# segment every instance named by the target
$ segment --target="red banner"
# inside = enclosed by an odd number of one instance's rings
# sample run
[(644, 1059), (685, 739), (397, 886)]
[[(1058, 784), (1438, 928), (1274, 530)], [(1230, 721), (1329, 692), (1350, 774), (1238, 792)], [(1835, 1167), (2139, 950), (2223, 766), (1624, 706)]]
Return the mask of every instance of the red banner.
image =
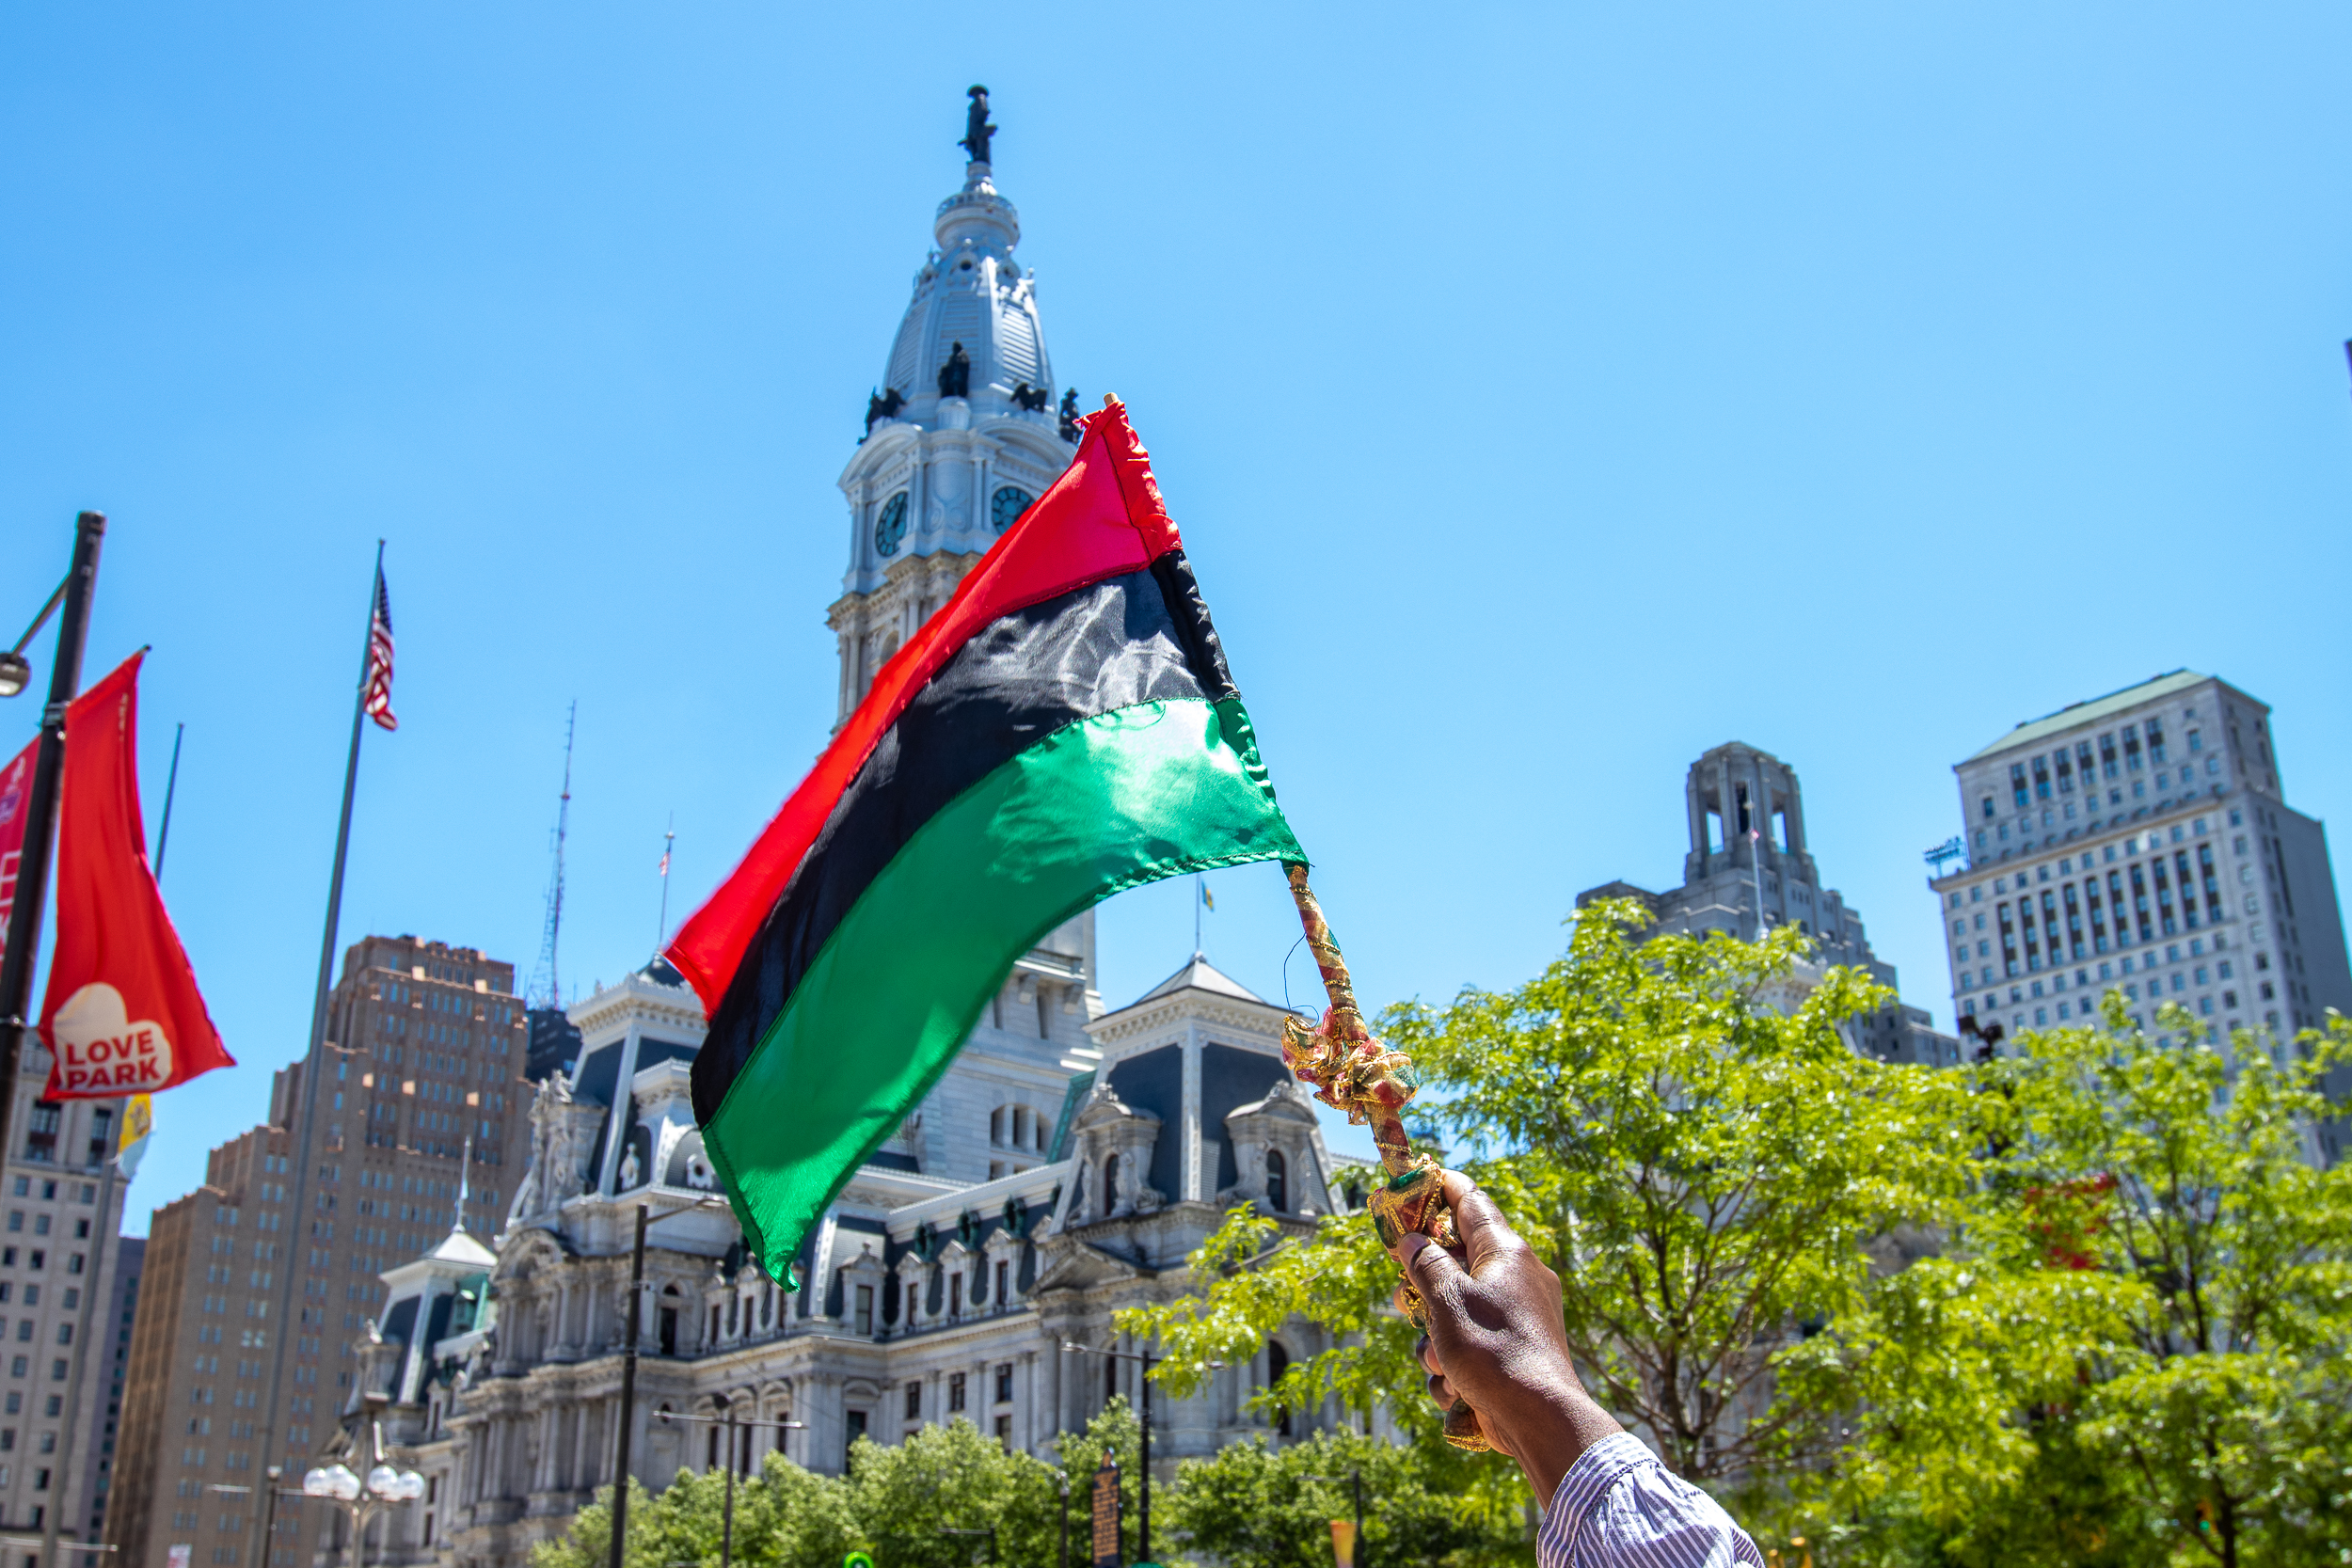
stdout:
[(39, 1029), (55, 1054), (45, 1093), (50, 1099), (107, 1098), (168, 1089), (214, 1068), (234, 1065), (209, 1017), (187, 958), (166, 912), (146, 856), (135, 771), (136, 679), (143, 655), (135, 655), (68, 706), (56, 883), (57, 934)]
[(0, 772), (0, 933), (5, 933), (12, 909), (22, 858), (34, 765), (40, 743), (38, 736)]

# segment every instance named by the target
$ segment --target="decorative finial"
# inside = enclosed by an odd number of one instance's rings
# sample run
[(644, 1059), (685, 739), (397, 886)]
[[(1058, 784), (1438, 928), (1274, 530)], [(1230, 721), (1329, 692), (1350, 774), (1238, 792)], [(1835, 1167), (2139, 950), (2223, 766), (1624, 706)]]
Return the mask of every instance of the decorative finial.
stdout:
[(990, 109), (987, 87), (982, 85), (975, 85), (968, 89), (967, 95), (971, 102), (968, 107), (966, 133), (958, 144), (965, 148), (971, 162), (983, 165), (991, 165), (991, 140), (997, 128), (988, 122)]

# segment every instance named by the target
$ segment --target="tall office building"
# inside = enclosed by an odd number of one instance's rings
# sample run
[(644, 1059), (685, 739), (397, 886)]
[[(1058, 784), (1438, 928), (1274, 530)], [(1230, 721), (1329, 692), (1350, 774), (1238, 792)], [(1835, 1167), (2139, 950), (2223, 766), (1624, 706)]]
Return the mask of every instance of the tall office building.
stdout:
[[(1931, 881), (1941, 902), (1958, 1010), (2013, 1032), (2095, 1018), (2100, 996), (2120, 988), (2136, 1020), (2153, 1030), (2157, 1005), (2176, 1000), (2221, 1035), (2245, 1025), (2265, 1033), (2274, 1053), (2330, 1007), (2352, 1009), (2352, 974), (2322, 824), (2285, 803), (2268, 706), (2217, 677), (2179, 671), (2025, 723), (1956, 766), (1968, 847), (1967, 869)], [(2323, 1145), (2332, 1159), (2340, 1138), (2329, 1129)]]
[[(384, 1301), (383, 1271), (427, 1249), (457, 1221), (461, 1173), (469, 1178), (462, 1221), (482, 1235), (493, 1231), (528, 1155), (527, 1021), (513, 990), (513, 966), (472, 950), (407, 937), (369, 937), (348, 948), (320, 1054), (276, 1075), (269, 1120), (214, 1149), (203, 1188), (155, 1212), (130, 1351), (131, 1370), (105, 1532), (119, 1568), (164, 1568), (174, 1544), (211, 1568), (259, 1568), (253, 1493), (212, 1489), (262, 1486), (264, 1465), (307, 1458), (332, 1429), (354, 1375), (353, 1342)], [(326, 1511), (283, 1511), (270, 1568), (308, 1562)], [(310, 1148), (296, 1149), (305, 1070), (321, 1074)], [(293, 1321), (278, 1321), (291, 1271)], [(264, 1410), (277, 1360), (278, 1409)]]
[[(120, 1109), (117, 1101), (49, 1101), (40, 1095), (50, 1069), (50, 1053), (28, 1035), (8, 1114), (7, 1159), (0, 1166), (0, 1534), (26, 1538), (56, 1523), (65, 1541), (86, 1540), (90, 1462), (86, 1435), (103, 1424), (111, 1339), (103, 1314), (118, 1268), (122, 1184), (104, 1180)], [(38, 1568), (32, 1547), (15, 1547), (26, 1568)]]
[[(1631, 898), (1645, 904), (1656, 918), (1653, 933), (1702, 933), (1715, 929), (1750, 942), (1772, 926), (1796, 925), (1813, 944), (1814, 957), (1798, 982), (1832, 964), (1862, 968), (1891, 990), (1897, 986), (1896, 970), (1872, 954), (1859, 915), (1836, 890), (1823, 887), (1807, 838), (1801, 785), (1793, 769), (1768, 752), (1733, 741), (1711, 749), (1692, 765), (1685, 780), (1686, 819), (1690, 841), (1683, 885), (1659, 894), (1616, 880), (1578, 895), (1579, 910), (1600, 898)], [(1929, 1012), (1899, 1002), (1851, 1022), (1847, 1029), (1855, 1049), (1883, 1060), (1937, 1066), (1958, 1061), (1958, 1041), (1934, 1030)]]
[[(103, 1405), (93, 1407), (94, 1423), (85, 1433), (78, 1481), (81, 1495), (86, 1500), (74, 1516), (86, 1522), (89, 1540), (99, 1540), (113, 1476), (128, 1371), (131, 1338), (147, 1243), (144, 1238), (119, 1237), (113, 1283), (94, 1330), (93, 1344), (103, 1359), (104, 1392)], [(100, 1364), (92, 1363), (91, 1375), (100, 1375)]]

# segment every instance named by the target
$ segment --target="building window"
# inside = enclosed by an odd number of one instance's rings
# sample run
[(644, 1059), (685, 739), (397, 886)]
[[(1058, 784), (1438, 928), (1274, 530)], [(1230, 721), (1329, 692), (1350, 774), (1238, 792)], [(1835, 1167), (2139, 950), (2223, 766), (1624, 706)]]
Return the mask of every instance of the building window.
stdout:
[[(1269, 1340), (1267, 1354), (1267, 1387), (1272, 1388), (1278, 1386), (1289, 1369), (1290, 1360), (1287, 1352), (1279, 1340)], [(1278, 1404), (1274, 1411), (1274, 1421), (1278, 1433), (1285, 1439), (1293, 1435), (1291, 1413), (1286, 1405)]]
[(1011, 1418), (1009, 1415), (997, 1415), (994, 1419), (994, 1433), (998, 1442), (1005, 1451), (1010, 1452), (1012, 1445), (1011, 1431)]
[(1011, 1363), (1001, 1363), (994, 1369), (994, 1401), (998, 1403), (1009, 1403), (1013, 1397), (1013, 1369)]
[(950, 1413), (962, 1412), (966, 1406), (966, 1373), (957, 1372), (950, 1374), (948, 1381), (948, 1409)]
[(1266, 1156), (1266, 1193), (1269, 1205), (1276, 1212), (1288, 1212), (1290, 1209), (1288, 1197), (1286, 1160), (1279, 1150), (1269, 1150)]
[(55, 1162), (57, 1138), (61, 1123), (62, 1106), (57, 1102), (45, 1100), (37, 1100), (29, 1117), (24, 1157), (29, 1161), (46, 1164)]
[(854, 1325), (856, 1333), (862, 1336), (870, 1336), (873, 1331), (874, 1289), (871, 1285), (860, 1284), (855, 1289)]
[(911, 1421), (919, 1419), (921, 1411), (921, 1384), (919, 1380), (910, 1380), (904, 1385), (903, 1395), (904, 1403), (903, 1414), (905, 1419)]

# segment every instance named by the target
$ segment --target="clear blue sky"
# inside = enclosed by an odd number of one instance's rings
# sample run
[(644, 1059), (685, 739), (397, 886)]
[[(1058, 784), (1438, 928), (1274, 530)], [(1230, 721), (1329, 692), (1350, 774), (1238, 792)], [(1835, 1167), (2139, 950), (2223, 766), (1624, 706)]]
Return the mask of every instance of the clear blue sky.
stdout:
[[(188, 734), (164, 889), (239, 1067), (165, 1100), (134, 1217), (201, 1181), (204, 1148), (263, 1115), (268, 1074), (303, 1045), (371, 550), (388, 537), (403, 729), (368, 739), (343, 927), (475, 943), (528, 971), (538, 950), (565, 703), (580, 704), (564, 971), (581, 985), (642, 963), (655, 944), (662, 827), (678, 824), (674, 920), (720, 878), (821, 744), (832, 716), (834, 648), (821, 620), (847, 560), (839, 473), (960, 154), (963, 87), (993, 89), (1000, 187), (1019, 205), (1059, 379), (1124, 397), (1151, 448), (1340, 934), (1374, 999), (1514, 983), (1555, 953), (1575, 892), (1605, 879), (1677, 880), (1684, 768), (1708, 745), (1742, 738), (1800, 769), (1818, 858), (1917, 1002), (1951, 1018), (1920, 851), (1959, 829), (1949, 765), (2019, 721), (2181, 665), (2221, 673), (2275, 705), (2289, 799), (2352, 833), (2352, 692), (2343, 676), (2347, 479), (2352, 13), (2341, 7), (841, 8), (18, 5), (0, 17), (0, 604), (10, 638), (62, 570), (77, 507), (111, 514), (90, 673), (151, 641), (142, 750), (151, 821), (176, 721)], [(1183, 887), (1134, 894), (1103, 913), (1104, 992), (1117, 1006), (1181, 962), (1192, 937)], [(1211, 957), (1277, 997), (1295, 929), (1273, 870), (1218, 878)], [(38, 718), (24, 698), (0, 712), (10, 750)]]

